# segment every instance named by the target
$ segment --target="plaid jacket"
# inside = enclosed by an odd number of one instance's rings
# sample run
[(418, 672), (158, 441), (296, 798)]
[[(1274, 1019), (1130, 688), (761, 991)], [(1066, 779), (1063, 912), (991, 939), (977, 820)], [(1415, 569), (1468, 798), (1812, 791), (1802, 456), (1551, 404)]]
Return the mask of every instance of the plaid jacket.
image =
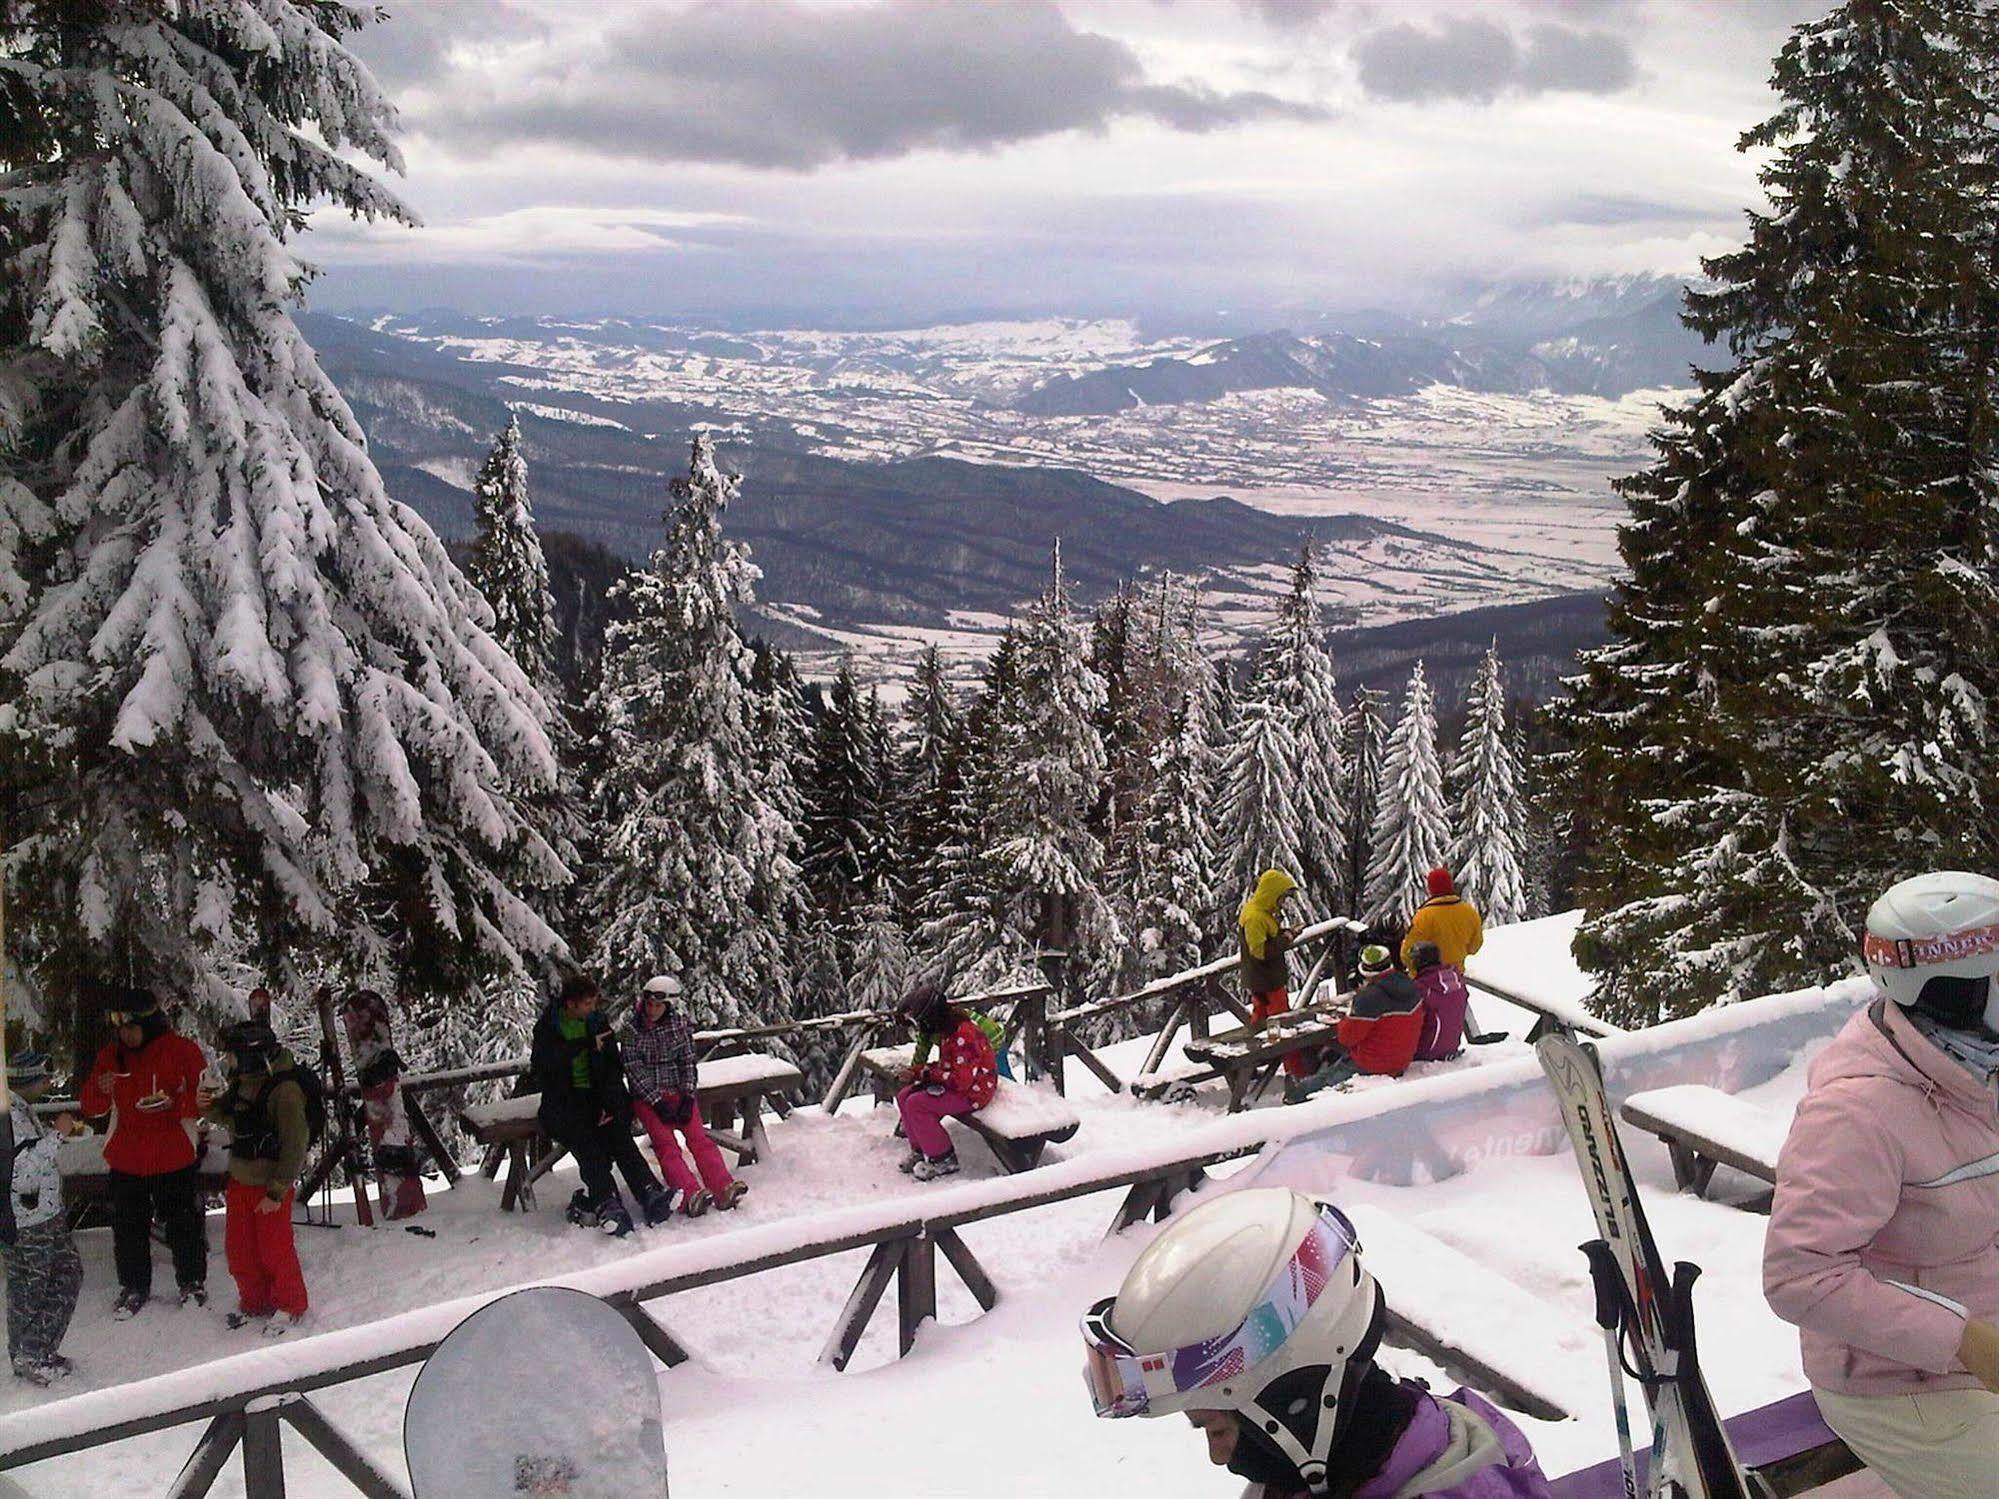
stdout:
[(636, 1013), (625, 1021), (618, 1034), (627, 1078), (635, 1096), (652, 1106), (667, 1094), (695, 1095), (697, 1084), (697, 1069), (692, 1027), (686, 1016), (670, 1007), (656, 1026), (645, 1026)]

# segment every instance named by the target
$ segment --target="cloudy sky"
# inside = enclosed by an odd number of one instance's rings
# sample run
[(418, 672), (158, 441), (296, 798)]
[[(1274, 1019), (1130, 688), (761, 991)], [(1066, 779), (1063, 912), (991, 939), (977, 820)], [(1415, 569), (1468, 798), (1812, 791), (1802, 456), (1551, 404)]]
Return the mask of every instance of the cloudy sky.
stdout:
[(1742, 208), (1756, 202), (1755, 164), (1733, 149), (1738, 134), (1769, 111), (1769, 61), (1790, 27), (1829, 8), (1826, 0), (725, 0), (385, 0), (393, 16), (355, 41), (402, 109), (408, 174), (398, 187), (426, 227), (357, 226), (322, 215), (303, 249), (326, 268), (315, 305), (876, 322), (998, 313), (1152, 314), (1424, 304), (1441, 288), (1501, 280), (1684, 271), (1739, 238)]

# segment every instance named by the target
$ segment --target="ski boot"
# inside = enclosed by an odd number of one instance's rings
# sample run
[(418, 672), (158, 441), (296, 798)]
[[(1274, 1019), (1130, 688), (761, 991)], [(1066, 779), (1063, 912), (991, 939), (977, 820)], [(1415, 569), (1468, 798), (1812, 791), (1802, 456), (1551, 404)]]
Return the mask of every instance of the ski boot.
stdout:
[(579, 1188), (572, 1195), (565, 1210), (566, 1219), (571, 1225), (586, 1228), (593, 1228), (599, 1226), (598, 1215), (585, 1190)]
[(670, 1221), (673, 1215), (675, 1206), (675, 1193), (671, 1187), (660, 1186), (646, 1196), (642, 1205), (643, 1213), (647, 1227), (657, 1227)]
[(120, 1321), (129, 1320), (136, 1316), (150, 1298), (147, 1292), (124, 1288), (119, 1294), (114, 1304), (112, 1315), (113, 1320)]
[(302, 1318), (280, 1310), (272, 1314), (263, 1330), (263, 1337), (270, 1340), (283, 1338), (300, 1325)]
[(193, 1283), (179, 1286), (179, 1304), (183, 1307), (192, 1306), (203, 1309), (208, 1303), (208, 1294), (203, 1283)]
[(608, 1236), (620, 1238), (628, 1236), (634, 1232), (634, 1223), (622, 1198), (614, 1194), (597, 1208), (596, 1216), (599, 1229)]
[(904, 1174), (913, 1174), (918, 1166), (925, 1158), (921, 1152), (911, 1147), (899, 1163), (897, 1168)]
[(739, 1179), (731, 1181), (722, 1191), (716, 1200), (717, 1210), (724, 1211), (733, 1209), (749, 1189), (747, 1184)]
[(256, 1313), (240, 1309), (225, 1313), (224, 1324), (231, 1330), (240, 1330), (262, 1320), (269, 1313)]
[(14, 1376), (38, 1387), (47, 1387), (68, 1374), (70, 1370), (66, 1363), (58, 1364), (54, 1359), (38, 1359), (18, 1357), (12, 1360), (12, 1371)]
[(918, 1181), (928, 1181), (959, 1172), (960, 1166), (954, 1151), (935, 1158), (925, 1157), (919, 1160), (912, 1169), (912, 1174)]
[(684, 1215), (691, 1218), (702, 1216), (713, 1204), (714, 1200), (711, 1194), (704, 1189), (698, 1189), (687, 1196), (682, 1209)]

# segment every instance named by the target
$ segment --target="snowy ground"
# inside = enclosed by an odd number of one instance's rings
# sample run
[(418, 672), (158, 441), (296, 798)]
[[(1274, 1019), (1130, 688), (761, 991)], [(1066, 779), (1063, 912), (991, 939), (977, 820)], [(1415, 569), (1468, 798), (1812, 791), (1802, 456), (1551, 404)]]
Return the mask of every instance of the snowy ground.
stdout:
[[(651, 1306), (696, 1358), (660, 1377), (676, 1495), (857, 1494), (1059, 1495), (1129, 1491), (1161, 1496), (1231, 1495), (1235, 1481), (1206, 1467), (1196, 1435), (1179, 1422), (1095, 1422), (1080, 1385), (1076, 1317), (1113, 1288), (1155, 1229), (1104, 1237), (1119, 1196), (1113, 1192), (971, 1225), (963, 1234), (1000, 1289), (1001, 1304), (984, 1317), (948, 1269), (939, 1269), (940, 1318), (908, 1360), (895, 1361), (893, 1307), (879, 1315), (850, 1370), (838, 1374), (814, 1361), (866, 1256), (860, 1251), (679, 1295)], [(497, 1189), (481, 1180), (434, 1194), (429, 1239), (390, 1229), (300, 1229), (317, 1332), (675, 1244), (926, 1189), (897, 1174), (888, 1116), (860, 1103), (831, 1119), (809, 1109), (772, 1128), (773, 1158), (745, 1173), (754, 1189), (741, 1210), (615, 1242), (565, 1227), (557, 1208), (572, 1185), (565, 1174), (543, 1186), (537, 1214), (501, 1215)], [(1458, 1249), (1554, 1309), (1538, 1335), (1521, 1338), (1520, 1356), (1582, 1419), (1529, 1427), (1552, 1473), (1582, 1466), (1613, 1451), (1602, 1371), (1577, 1244), (1590, 1235), (1588, 1210), (1567, 1151), (1549, 1157), (1497, 1157), (1446, 1182), (1404, 1188), (1353, 1180), (1325, 1184), (1362, 1213), (1386, 1214)], [(1664, 1254), (1704, 1264), (1700, 1306), (1710, 1374), (1724, 1410), (1746, 1409), (1801, 1389), (1794, 1337), (1762, 1305), (1757, 1274), (1764, 1219), (1734, 1207), (1675, 1196), (1663, 1147), (1627, 1134)], [(203, 1314), (154, 1305), (133, 1324), (110, 1323), (109, 1238), (100, 1231), (83, 1236), (88, 1273), (83, 1307), (67, 1348), (81, 1368), (66, 1394), (187, 1366), (249, 1345), (220, 1325), (228, 1281), (218, 1254), (212, 1276), (219, 1306)], [(197, 1435), (191, 1426), (16, 1472), (31, 1495), (161, 1491)], [(1084, 1090), (1088, 1077), (1072, 1067), (1082, 1131), (1050, 1160), (1143, 1147), (1215, 1124), (1220, 1101), (1152, 1106)], [(332, 1419), (399, 1471), (400, 1417), (413, 1371), (401, 1371), (315, 1396)], [(1487, 999), (1480, 1020), (1516, 1039), (1470, 1052), (1466, 1066), (1521, 1066), (1524, 1016)], [(307, 1499), (351, 1493), (303, 1444), (287, 1439), (289, 1493)], [(1560, 922), (1509, 938), (1522, 985), (1563, 959)], [(1745, 1096), (1787, 1110), (1802, 1087), (1802, 1065)], [(13, 1413), (50, 1398), (17, 1385), (0, 1392), (0, 1411)], [(1476, 1294), (1444, 1286), (1437, 1305), (1478, 1315)], [(968, 1176), (997, 1173), (981, 1146), (964, 1147)], [(1442, 1376), (1399, 1352), (1387, 1360), (1400, 1371)], [(1134, 1070), (1143, 1040), (1112, 1065)], [(234, 1466), (215, 1492), (242, 1492)], [(1349, 1108), (1337, 1097), (1312, 1110)]]

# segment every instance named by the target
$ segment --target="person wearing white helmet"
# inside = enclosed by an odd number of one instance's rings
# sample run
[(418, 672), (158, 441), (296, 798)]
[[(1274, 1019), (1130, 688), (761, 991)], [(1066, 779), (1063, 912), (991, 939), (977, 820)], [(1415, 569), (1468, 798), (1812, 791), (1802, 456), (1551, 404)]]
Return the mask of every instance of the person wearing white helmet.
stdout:
[(1782, 1151), (1762, 1273), (1773, 1310), (1800, 1328), (1805, 1372), (1827, 1423), (1903, 1499), (1987, 1499), (1999, 1489), (1999, 1113), (1999, 881), (1969, 872), (1939, 872), (1904, 880), (1880, 896), (1868, 913), (1861, 954), (1879, 992), (1811, 1063), (1808, 1087)]
[(1365, 1267), (1353, 1226), (1333, 1204), (1285, 1188), (1257, 1188), (1224, 1193), (1177, 1217), (1136, 1260), (1116, 1296), (1097, 1303), (1083, 1318), (1087, 1386), (1099, 1417), (1184, 1415), (1207, 1439), (1210, 1461), (1250, 1481), (1244, 1499), (1414, 1499), (1547, 1499), (1550, 1491), (1525, 1436), (1490, 1403), (1467, 1389), (1439, 1399), (1418, 1382), (1397, 1380), (1373, 1362), (1386, 1312), (1383, 1295)]

